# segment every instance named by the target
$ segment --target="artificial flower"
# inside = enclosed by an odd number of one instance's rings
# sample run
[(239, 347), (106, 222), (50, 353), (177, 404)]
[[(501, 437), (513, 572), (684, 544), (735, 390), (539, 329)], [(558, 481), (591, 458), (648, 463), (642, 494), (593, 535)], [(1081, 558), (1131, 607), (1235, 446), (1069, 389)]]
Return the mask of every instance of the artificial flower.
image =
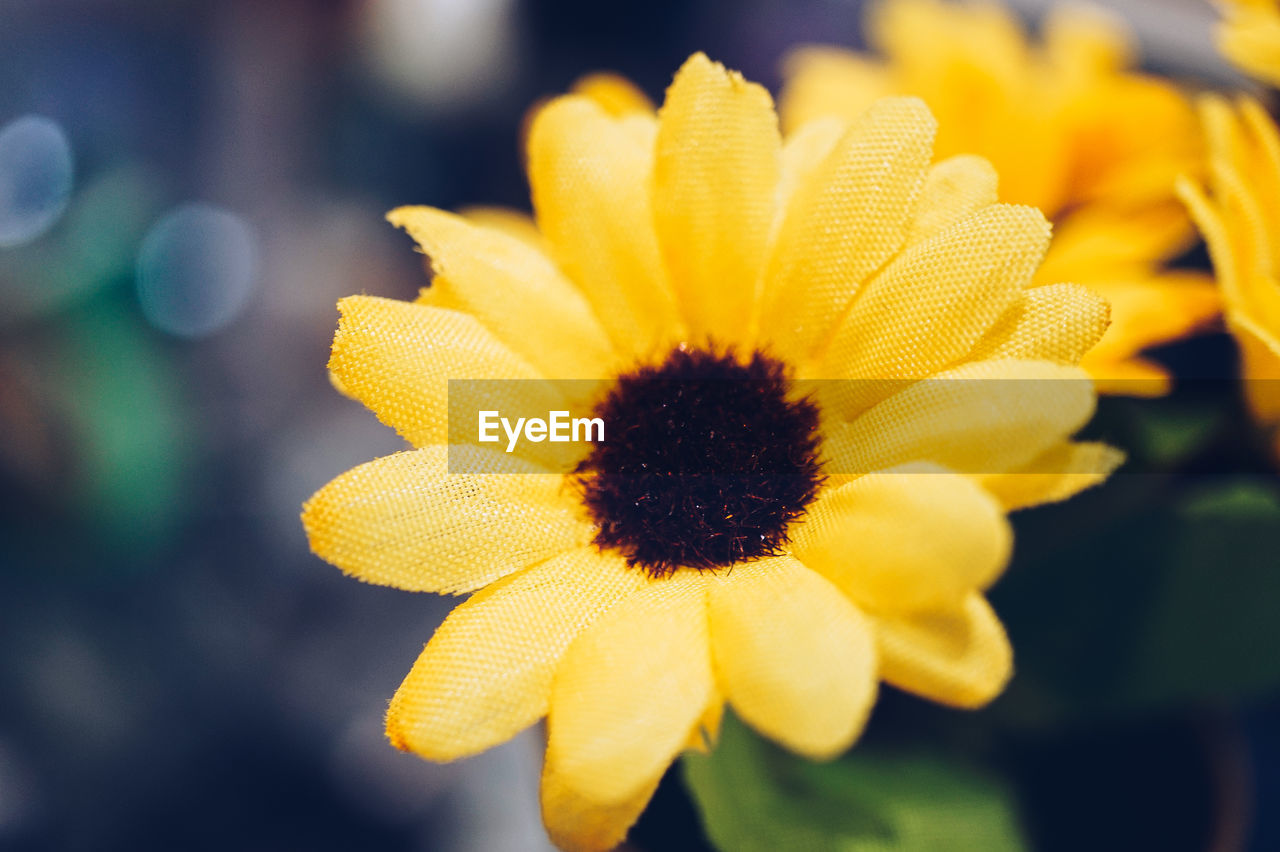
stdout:
[(999, 175), (1002, 200), (1038, 206), (1053, 222), (1057, 233), (1036, 281), (1071, 281), (1089, 286), (1111, 303), (1113, 325), (1083, 362), (1105, 392), (1155, 396), (1168, 390), (1168, 372), (1140, 354), (1144, 349), (1178, 339), (1210, 322), (1219, 310), (1212, 282), (1200, 274), (1161, 268), (1164, 263), (1187, 247), (1193, 231), (1173, 193), (1176, 176), (1196, 169), (1201, 145), (1193, 109), (1174, 84), (1132, 71), (1132, 45), (1124, 29), (1101, 11), (1072, 7), (1055, 10), (1046, 21), (1042, 43), (1032, 43), (1016, 18), (996, 4), (961, 4), (941, 0), (888, 0), (872, 8), (867, 20), (868, 39), (884, 58), (824, 47), (802, 48), (788, 59), (780, 105), (784, 126), (792, 131), (821, 116), (855, 117), (877, 98), (893, 93), (922, 96), (939, 120), (938, 156), (975, 153), (991, 161)]
[(1247, 398), (1259, 419), (1273, 428), (1280, 424), (1280, 178), (1280, 132), (1257, 100), (1242, 96), (1235, 105), (1218, 96), (1206, 96), (1201, 110), (1209, 146), (1210, 169), (1207, 188), (1187, 178), (1178, 187), (1208, 244), (1221, 290), (1226, 322), (1239, 344)]
[[(558, 97), (537, 112), (525, 140), (538, 239), (421, 206), (390, 213), (429, 256), (434, 280), (415, 303), (360, 296), (344, 299), (330, 363), (336, 386), (361, 401), (417, 448), (354, 468), (309, 500), (302, 516), (314, 552), (361, 580), (417, 591), (471, 595), (438, 628), (389, 705), (386, 731), (396, 746), (441, 762), (479, 753), (546, 717), (548, 741), (542, 785), (543, 821), (564, 849), (606, 849), (622, 841), (672, 761), (685, 749), (712, 747), (725, 703), (757, 731), (808, 757), (832, 758), (857, 740), (883, 681), (947, 705), (976, 708), (999, 694), (1011, 673), (1011, 646), (983, 593), (1004, 570), (1012, 543), (1007, 511), (1065, 498), (1105, 477), (1119, 459), (1107, 446), (1070, 441), (1095, 408), (1093, 384), (1076, 364), (1107, 327), (1107, 304), (1078, 284), (1032, 285), (1051, 230), (1039, 210), (997, 202), (990, 166), (970, 155), (931, 165), (935, 120), (918, 98), (886, 98), (853, 121), (824, 122), (782, 141), (769, 93), (698, 53), (679, 70), (660, 111), (604, 108), (590, 93)], [(449, 437), (449, 380), (498, 380), (553, 407), (606, 414), (626, 435), (584, 448), (566, 469), (547, 460), (544, 442), (503, 449)], [(593, 396), (568, 399), (585, 384)]]
[(1280, 86), (1280, 0), (1222, 0), (1223, 18), (1217, 30), (1217, 42), (1222, 53), (1244, 71), (1273, 86)]

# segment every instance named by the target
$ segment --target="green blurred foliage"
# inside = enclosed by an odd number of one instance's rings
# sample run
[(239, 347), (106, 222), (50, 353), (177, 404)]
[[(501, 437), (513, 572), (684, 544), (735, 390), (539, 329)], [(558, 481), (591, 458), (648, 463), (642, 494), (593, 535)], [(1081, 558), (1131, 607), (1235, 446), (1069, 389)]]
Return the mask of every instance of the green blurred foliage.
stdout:
[(858, 747), (839, 760), (821, 765), (789, 754), (753, 734), (731, 714), (726, 714), (718, 747), (709, 755), (686, 754), (682, 762), (684, 778), (700, 812), (708, 836), (724, 852), (774, 852), (781, 849), (808, 852), (1002, 852), (1026, 849), (1014, 804), (1006, 787), (994, 777), (927, 751), (891, 752), (882, 747)]
[(1219, 481), (1173, 480), (1159, 474), (1121, 475), (1105, 487), (1066, 506), (1037, 510), (1034, 517), (1019, 520), (1019, 555), (992, 597), (1013, 638), (1019, 672), (999, 710), (1018, 724), (1045, 727), (1103, 716), (1121, 716), (1259, 698), (1280, 689), (1280, 579), (1280, 482), (1264, 477), (1242, 477)]
[(122, 281), (132, 284), (135, 254), (147, 226), (159, 212), (165, 197), (159, 178), (139, 166), (123, 166), (97, 176), (75, 194), (65, 216), (49, 234), (28, 245), (0, 253), (0, 328), (13, 324), (29, 323), (90, 299)]
[(132, 311), (121, 305), (106, 302), (67, 315), (59, 328), (60, 350), (50, 387), (72, 430), (78, 458), (73, 500), (96, 531), (132, 548), (158, 546), (171, 531), (185, 506), (184, 475), (192, 435), (182, 418), (174, 367), (151, 331)]

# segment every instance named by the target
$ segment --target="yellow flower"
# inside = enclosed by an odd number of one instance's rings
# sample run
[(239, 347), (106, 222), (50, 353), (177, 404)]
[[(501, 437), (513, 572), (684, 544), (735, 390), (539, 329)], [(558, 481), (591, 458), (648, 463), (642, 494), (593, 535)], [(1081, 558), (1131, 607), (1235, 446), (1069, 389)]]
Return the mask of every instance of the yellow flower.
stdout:
[(1280, 325), (1280, 133), (1258, 101), (1242, 96), (1234, 107), (1219, 96), (1205, 97), (1201, 111), (1209, 146), (1208, 193), (1188, 178), (1178, 186), (1208, 244), (1221, 289), (1226, 322), (1238, 341), (1248, 398), (1259, 420), (1274, 427), (1280, 423)]
[(1111, 303), (1113, 326), (1084, 361), (1102, 391), (1152, 396), (1168, 390), (1166, 371), (1138, 354), (1145, 348), (1175, 340), (1212, 320), (1217, 312), (1215, 290), (1204, 275), (1160, 269), (1163, 262), (1187, 247), (1192, 230), (1172, 191), (1176, 176), (1196, 169), (1200, 144), (1193, 110), (1174, 85), (1131, 71), (1130, 43), (1123, 29), (1099, 12), (1069, 7), (1050, 14), (1041, 44), (1031, 44), (1015, 17), (992, 3), (959, 4), (940, 0), (886, 0), (868, 15), (868, 37), (884, 60), (832, 48), (804, 48), (788, 59), (780, 108), (785, 128), (793, 130), (822, 115), (855, 116), (876, 98), (892, 93), (922, 96), (939, 120), (938, 156), (975, 153), (991, 161), (999, 174), (1003, 200), (1037, 206), (1054, 222), (1056, 236), (1037, 281), (1070, 281), (1091, 287)]
[[(782, 143), (769, 94), (697, 54), (680, 69), (660, 111), (603, 108), (591, 94), (560, 97), (539, 110), (527, 135), (528, 163), (538, 234), (485, 213), (483, 225), (428, 207), (396, 209), (388, 218), (413, 236), (430, 259), (435, 280), (414, 304), (372, 297), (344, 298), (330, 366), (335, 382), (418, 448), (357, 467), (326, 486), (307, 503), (302, 517), (315, 553), (364, 581), (436, 593), (473, 593), (436, 632), (389, 705), (387, 734), (398, 747), (441, 762), (479, 753), (547, 717), (548, 743), (542, 786), (543, 816), (552, 839), (567, 849), (605, 849), (620, 842), (678, 753), (712, 744), (726, 700), (750, 726), (805, 756), (831, 758), (858, 738), (882, 680), (941, 703), (973, 708), (995, 697), (1011, 674), (1011, 648), (983, 593), (1005, 568), (1011, 545), (1008, 510), (1065, 498), (1102, 479), (1120, 460), (1108, 447), (1069, 440), (1094, 411), (1093, 385), (1075, 364), (1107, 327), (1106, 303), (1077, 284), (1030, 284), (1049, 241), (1049, 224), (1036, 209), (997, 203), (991, 166), (969, 155), (930, 166), (935, 121), (918, 98), (884, 99), (853, 122), (822, 122)], [(552, 399), (580, 385), (538, 378), (602, 379), (605, 396), (592, 409), (628, 426), (624, 437), (591, 446), (566, 473), (545, 472), (544, 444), (520, 444), (512, 455), (476, 442), (446, 447), (449, 379), (528, 379), (514, 386), (564, 410), (582, 410), (584, 399)], [(794, 391), (799, 379), (826, 380), (808, 397)]]
[(1273, 86), (1280, 86), (1280, 0), (1223, 0), (1222, 5), (1224, 18), (1217, 31), (1218, 46), (1225, 56), (1246, 72)]

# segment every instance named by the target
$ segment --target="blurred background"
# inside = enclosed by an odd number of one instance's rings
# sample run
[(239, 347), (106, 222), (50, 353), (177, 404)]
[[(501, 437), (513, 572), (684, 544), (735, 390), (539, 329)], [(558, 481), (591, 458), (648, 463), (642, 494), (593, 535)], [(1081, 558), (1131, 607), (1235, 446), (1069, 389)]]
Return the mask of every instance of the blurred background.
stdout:
[[(381, 734), (384, 705), (452, 601), (358, 584), (310, 555), (298, 518), (301, 501), (340, 471), (402, 447), (398, 437), (330, 386), (324, 369), (340, 296), (360, 292), (411, 299), (426, 279), (409, 239), (383, 223), (384, 211), (404, 203), (528, 205), (516, 140), (526, 107), (592, 69), (620, 70), (658, 100), (678, 64), (698, 49), (776, 90), (780, 56), (798, 41), (859, 45), (860, 2), (845, 0), (0, 0), (0, 850), (546, 850), (536, 799), (541, 744), (538, 730), (470, 761), (438, 767), (394, 751)], [(972, 717), (889, 692), (868, 732), (869, 755), (906, 748), (961, 762), (1001, 795), (1031, 849), (1280, 850), (1280, 643), (1274, 531), (1280, 502), (1257, 466), (1231, 472), (1232, 430), (1177, 395), (1149, 410), (1118, 400), (1103, 415), (1153, 438), (1172, 475), (1135, 477), (1073, 503), (1020, 516), (1018, 562), (995, 596), (1018, 648), (1021, 674), (1007, 697)], [(1149, 66), (1213, 85), (1241, 83), (1216, 57), (1209, 35), (1215, 12), (1197, 0), (1110, 3), (1135, 26)], [(635, 849), (709, 849), (678, 771), (669, 777), (630, 840)], [(1214, 334), (1164, 355), (1202, 375), (1234, 376), (1230, 342)], [(1171, 476), (1189, 499), (1163, 505)], [(1018, 0), (1018, 12), (1035, 20), (1045, 4)]]

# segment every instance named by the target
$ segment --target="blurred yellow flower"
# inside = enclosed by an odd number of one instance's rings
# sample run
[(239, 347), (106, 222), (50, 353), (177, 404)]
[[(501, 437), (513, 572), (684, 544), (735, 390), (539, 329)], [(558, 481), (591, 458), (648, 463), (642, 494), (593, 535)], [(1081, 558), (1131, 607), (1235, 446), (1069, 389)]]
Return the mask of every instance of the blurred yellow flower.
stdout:
[[(885, 98), (852, 121), (820, 122), (782, 142), (769, 93), (698, 54), (680, 69), (660, 111), (600, 105), (593, 94), (560, 96), (539, 110), (527, 134), (528, 164), (539, 237), (488, 211), (473, 222), (429, 207), (401, 208), (388, 217), (414, 237), (431, 261), (435, 279), (414, 304), (364, 296), (344, 299), (330, 366), (339, 388), (364, 403), (416, 447), (344, 473), (308, 501), (302, 517), (315, 553), (362, 580), (411, 590), (472, 595), (438, 629), (389, 705), (386, 731), (396, 746), (437, 761), (483, 752), (546, 716), (549, 741), (541, 789), (549, 835), (564, 849), (603, 850), (619, 843), (681, 751), (712, 746), (725, 702), (759, 732), (813, 759), (836, 756), (858, 738), (883, 681), (951, 706), (977, 707), (998, 694), (1012, 672), (1009, 641), (982, 593), (1004, 570), (1012, 543), (1007, 511), (1063, 498), (1102, 480), (1120, 459), (1109, 447), (1070, 441), (1095, 408), (1093, 384), (1075, 364), (1107, 328), (1107, 304), (1077, 284), (1032, 285), (1050, 230), (1039, 210), (997, 203), (991, 166), (969, 155), (931, 165), (935, 120), (918, 98)], [(537, 378), (599, 378), (608, 392), (590, 408), (628, 425), (624, 437), (592, 446), (567, 473), (547, 472), (541, 444), (520, 444), (512, 456), (478, 443), (446, 447), (448, 381), (481, 378), (526, 379), (549, 396), (577, 386)], [(504, 473), (448, 472), (460, 457)], [(808, 397), (795, 392), (799, 379), (826, 380)], [(583, 399), (555, 399), (554, 406), (579, 411)]]
[(1222, 0), (1223, 20), (1219, 26), (1217, 36), (1219, 48), (1229, 59), (1246, 72), (1273, 86), (1280, 86), (1280, 0)]
[(1209, 173), (1207, 191), (1189, 178), (1180, 182), (1179, 191), (1189, 207), (1209, 247), (1221, 289), (1226, 323), (1238, 341), (1248, 399), (1260, 420), (1273, 427), (1280, 424), (1280, 136), (1274, 123), (1257, 101), (1242, 96), (1234, 106), (1221, 97), (1208, 96), (1200, 106), (1209, 147)]
[(1091, 287), (1111, 303), (1113, 326), (1083, 362), (1105, 392), (1152, 395), (1167, 391), (1166, 371), (1140, 356), (1142, 349), (1177, 339), (1211, 321), (1218, 314), (1215, 290), (1204, 275), (1161, 269), (1163, 262), (1187, 248), (1193, 231), (1172, 190), (1177, 174), (1195, 171), (1201, 146), (1193, 109), (1172, 84), (1132, 71), (1131, 44), (1123, 28), (1100, 11), (1075, 6), (1056, 10), (1045, 23), (1042, 44), (1031, 44), (1019, 21), (999, 5), (938, 0), (888, 0), (872, 8), (867, 21), (867, 37), (884, 59), (826, 47), (802, 48), (788, 59), (780, 108), (784, 127), (791, 131), (822, 115), (855, 116), (886, 93), (922, 96), (939, 120), (938, 156), (975, 153), (991, 161), (999, 174), (1002, 199), (1039, 207), (1054, 223), (1056, 235), (1037, 281), (1070, 281)]

